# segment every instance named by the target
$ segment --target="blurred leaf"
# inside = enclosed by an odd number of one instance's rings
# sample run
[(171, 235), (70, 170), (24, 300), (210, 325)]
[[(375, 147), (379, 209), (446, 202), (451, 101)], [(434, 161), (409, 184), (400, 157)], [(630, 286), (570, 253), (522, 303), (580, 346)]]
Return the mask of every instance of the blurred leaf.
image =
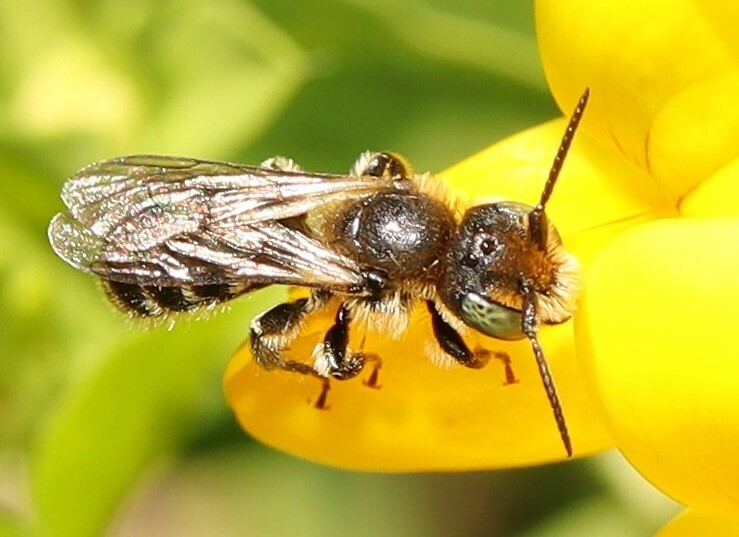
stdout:
[[(114, 153), (139, 152), (173, 152), (222, 158), (232, 153), (237, 146), (259, 135), (295, 94), (306, 76), (307, 64), (302, 52), (282, 31), (248, 3), (235, 0), (218, 0), (208, 3), (182, 0), (173, 2), (124, 4), (116, 2), (74, 6), (71, 2), (48, 8), (38, 25), (54, 36), (54, 43), (40, 36), (29, 40), (23, 32), (10, 32), (0, 39), (0, 49), (13, 50), (13, 57), (28, 56), (28, 62), (14, 62), (6, 99), (0, 102), (0, 117), (7, 116), (9, 128), (0, 137), (12, 140), (21, 137), (43, 138), (87, 134), (86, 155), (77, 156), (77, 164)], [(0, 3), (0, 13), (21, 26), (28, 17), (26, 10), (12, 9), (7, 1)], [(75, 159), (65, 158), (71, 170)]]
[(605, 498), (594, 498), (575, 504), (568, 509), (563, 510), (558, 516), (547, 519), (544, 523), (532, 530), (522, 533), (520, 537), (569, 537), (575, 535), (581, 536), (597, 535), (601, 537), (641, 537), (645, 535), (650, 535), (655, 528), (648, 527), (617, 503)]
[(195, 0), (183, 0), (167, 8), (149, 25), (143, 39), (151, 64), (167, 91), (156, 93), (142, 139), (138, 141), (136, 151), (204, 155), (214, 158), (226, 158), (239, 146), (257, 137), (294, 96), (307, 74), (307, 62), (299, 48), (276, 26), (248, 3), (231, 0), (205, 3)]
[(25, 527), (20, 524), (19, 521), (13, 518), (4, 516), (4, 514), (0, 513), (0, 537), (30, 537), (34, 534)]
[[(0, 187), (0, 357), (0, 397), (1, 443), (33, 450), (32, 486), (36, 504), (33, 518), (46, 535), (96, 535), (102, 533), (133, 483), (158, 459), (180, 451), (196, 434), (202, 450), (220, 441), (218, 428), (230, 424), (219, 378), (230, 354), (246, 336), (248, 319), (271, 301), (268, 294), (236, 302), (233, 313), (186, 325), (186, 330), (135, 332), (105, 302), (90, 277), (65, 266), (48, 248), (44, 226), (61, 205), (58, 195), (63, 179), (88, 161), (134, 151), (163, 152), (255, 162), (274, 154), (294, 155), (308, 170), (345, 171), (359, 152), (369, 148), (397, 150), (408, 155), (420, 168), (438, 170), (515, 130), (556, 115), (536, 58), (531, 4), (464, 0), (451, 5), (437, 0), (396, 3), (361, 0), (256, 0), (162, 0), (42, 0), (30, 3), (0, 0)], [(244, 483), (246, 494), (264, 496), (270, 480), (265, 474), (255, 488)], [(327, 511), (317, 517), (335, 516), (333, 506), (315, 501)], [(284, 496), (273, 497), (276, 508), (284, 505)]]
[[(522, 33), (509, 28), (504, 19), (487, 22), (475, 17), (465, 17), (447, 10), (436, 8), (420, 0), (407, 1), (399, 3), (388, 0), (350, 0), (349, 3), (366, 10), (368, 14), (387, 26), (403, 42), (425, 54), (444, 60), (470, 65), (506, 78), (511, 82), (538, 89), (545, 86), (543, 74), (538, 64), (538, 54), (535, 41), (530, 34)], [(507, 54), (493, 53), (506, 50)]]
[(220, 384), (220, 372), (229, 354), (246, 335), (246, 320), (273, 301), (274, 291), (249, 298), (237, 308), (241, 315), (224, 315), (219, 319), (188, 324), (187, 330), (165, 331), (130, 336), (124, 344), (115, 345), (88, 374), (69, 390), (68, 396), (54, 414), (37, 450), (33, 476), (33, 486), (39, 518), (44, 529), (55, 535), (68, 536), (99, 535), (115, 507), (141, 471), (157, 457), (180, 448), (190, 435), (195, 420), (203, 418), (203, 403), (213, 383)]
[[(285, 0), (259, 1), (259, 5), (301, 45), (311, 61), (312, 75), (298, 96), (265, 134), (243, 153), (245, 161), (256, 161), (272, 154), (286, 154), (298, 160), (306, 169), (345, 172), (359, 153), (368, 149), (397, 151), (410, 158), (419, 171), (438, 171), (505, 136), (557, 114), (544, 82), (533, 38), (533, 15), (530, 4), (508, 10), (518, 29), (508, 28), (509, 20), (494, 18), (495, 8), (470, 10), (486, 13), (487, 19), (477, 15), (464, 16), (420, 2), (399, 3), (329, 0), (298, 3)], [(523, 11), (527, 18), (528, 30), (519, 29)]]

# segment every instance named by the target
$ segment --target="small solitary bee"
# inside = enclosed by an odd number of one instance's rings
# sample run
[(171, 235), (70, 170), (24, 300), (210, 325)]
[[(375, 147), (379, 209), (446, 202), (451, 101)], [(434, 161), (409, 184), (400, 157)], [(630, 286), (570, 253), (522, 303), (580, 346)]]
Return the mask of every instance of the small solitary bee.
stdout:
[[(211, 307), (271, 284), (286, 284), (311, 288), (309, 296), (280, 304), (251, 320), (251, 351), (256, 362), (267, 370), (279, 369), (321, 378), (322, 388), (315, 406), (325, 408), (330, 379), (344, 380), (357, 376), (371, 359), (376, 365), (368, 383), (376, 387), (379, 358), (348, 346), (351, 324), (378, 326), (395, 338), (404, 333), (411, 310), (420, 302), (428, 309), (438, 352), (470, 368), (482, 368), (498, 352), (469, 348), (460, 334), (467, 326), (487, 336), (505, 340), (529, 338), (567, 456), (573, 452), (563, 413), (537, 334), (540, 323), (559, 324), (571, 318), (581, 282), (576, 260), (564, 250), (558, 233), (544, 211), (589, 97), (586, 89), (571, 118), (538, 204), (533, 207), (509, 200), (462, 209), (447, 192), (442, 181), (428, 174), (414, 174), (404, 159), (389, 152), (363, 153), (347, 176), (303, 172), (293, 161), (278, 156), (254, 166), (163, 156), (127, 156), (94, 163), (77, 172), (63, 185), (62, 198), (69, 211), (56, 214), (49, 226), (49, 239), (56, 254), (75, 268), (99, 276), (109, 300), (133, 316), (154, 317)], [(315, 351), (311, 363), (291, 359), (285, 354), (309, 316), (337, 304), (334, 322)]]

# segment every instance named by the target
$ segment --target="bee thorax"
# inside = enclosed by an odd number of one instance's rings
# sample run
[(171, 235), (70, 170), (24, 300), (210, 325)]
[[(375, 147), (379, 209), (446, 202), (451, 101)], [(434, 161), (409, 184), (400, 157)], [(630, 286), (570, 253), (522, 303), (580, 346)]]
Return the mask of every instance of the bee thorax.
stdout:
[(330, 242), (346, 255), (352, 258), (361, 265), (382, 270), (394, 281), (421, 279), (426, 280), (432, 279), (439, 259), (444, 254), (455, 227), (453, 214), (444, 204), (426, 195), (416, 194), (383, 193), (358, 200), (344, 206), (342, 212), (333, 221), (327, 234)]

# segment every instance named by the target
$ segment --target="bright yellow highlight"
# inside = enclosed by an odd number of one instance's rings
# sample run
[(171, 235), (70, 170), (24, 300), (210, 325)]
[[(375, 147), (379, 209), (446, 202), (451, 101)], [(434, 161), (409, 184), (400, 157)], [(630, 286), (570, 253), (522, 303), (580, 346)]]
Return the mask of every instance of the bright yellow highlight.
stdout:
[(549, 84), (561, 108), (566, 110), (586, 85), (591, 87), (593, 98), (587, 114), (590, 132), (603, 144), (612, 148), (653, 175), (674, 195), (682, 196), (730, 160), (739, 155), (739, 108), (735, 105), (739, 89), (739, 38), (736, 30), (739, 19), (739, 2), (696, 2), (689, 0), (663, 0), (608, 2), (545, 0), (536, 3), (537, 29), (541, 54)]
[(739, 158), (722, 168), (715, 174), (696, 187), (697, 188), (685, 197), (680, 205), (680, 213), (684, 216), (690, 217), (723, 216), (730, 216), (739, 217), (739, 201), (736, 197), (739, 184)]
[(676, 518), (659, 532), (656, 537), (736, 537), (739, 533), (739, 519), (716, 514), (713, 514), (688, 510)]
[(600, 396), (609, 426), (625, 456), (651, 480), (680, 501), (697, 508), (720, 509), (729, 512), (739, 509), (739, 459), (736, 455), (739, 441), (739, 347), (736, 337), (736, 305), (739, 301), (739, 219), (661, 220), (629, 231), (614, 241), (598, 256), (589, 273), (589, 287), (577, 321), (578, 348), (592, 386)]

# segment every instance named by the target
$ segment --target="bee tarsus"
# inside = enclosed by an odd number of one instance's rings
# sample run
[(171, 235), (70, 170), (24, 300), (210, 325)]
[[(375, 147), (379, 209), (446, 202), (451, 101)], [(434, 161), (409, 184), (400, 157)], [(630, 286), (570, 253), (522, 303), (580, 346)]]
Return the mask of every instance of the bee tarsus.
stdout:
[(490, 355), (487, 351), (473, 352), (467, 345), (459, 333), (448, 323), (443, 318), (439, 312), (434, 301), (426, 300), (427, 309), (431, 316), (431, 322), (434, 335), (437, 342), (443, 351), (464, 366), (474, 369), (479, 369), (484, 367), (489, 361)]
[(312, 402), (313, 407), (319, 410), (328, 410), (330, 407), (328, 403), (328, 394), (331, 388), (330, 383), (328, 379), (322, 379), (321, 390), (316, 400)]
[(501, 351), (490, 351), (483, 349), (476, 349), (476, 352), (486, 352), (490, 353), (491, 357), (498, 360), (502, 362), (504, 366), (505, 378), (504, 385), (516, 384), (520, 381), (516, 377), (512, 367), (510, 356), (506, 353)]
[(365, 355), (365, 363), (375, 362), (372, 371), (369, 377), (363, 381), (363, 384), (369, 388), (374, 389), (379, 389), (382, 387), (379, 383), (379, 373), (382, 366), (382, 363), (379, 355), (373, 353)]

